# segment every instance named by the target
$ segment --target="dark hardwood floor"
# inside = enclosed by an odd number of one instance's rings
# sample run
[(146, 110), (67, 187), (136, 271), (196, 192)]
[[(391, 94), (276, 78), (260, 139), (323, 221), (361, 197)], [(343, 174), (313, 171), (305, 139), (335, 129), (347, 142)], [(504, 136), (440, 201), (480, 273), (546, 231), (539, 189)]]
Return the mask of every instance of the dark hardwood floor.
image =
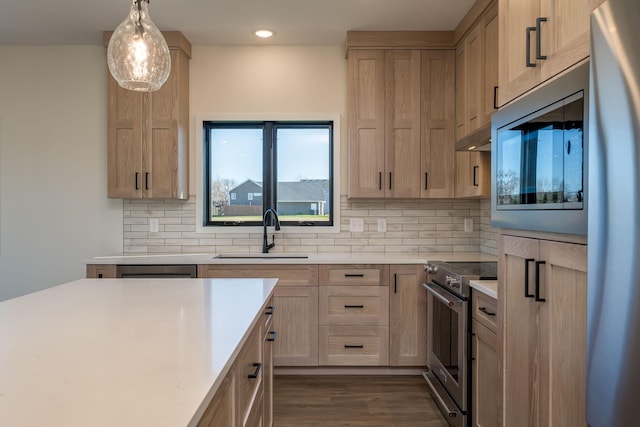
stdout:
[(274, 427), (358, 426), (413, 427), (447, 427), (448, 425), (432, 399), (427, 386), (421, 376), (310, 376), (276, 375), (274, 379)]

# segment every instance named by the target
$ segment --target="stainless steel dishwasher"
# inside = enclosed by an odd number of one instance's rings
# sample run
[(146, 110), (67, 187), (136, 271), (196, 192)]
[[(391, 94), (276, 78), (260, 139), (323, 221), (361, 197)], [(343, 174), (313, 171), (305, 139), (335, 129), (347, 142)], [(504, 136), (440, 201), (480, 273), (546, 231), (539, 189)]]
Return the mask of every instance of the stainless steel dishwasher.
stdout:
[(119, 278), (197, 278), (197, 266), (190, 264), (186, 265), (180, 264), (159, 265), (155, 264), (153, 265), (116, 265), (116, 277)]

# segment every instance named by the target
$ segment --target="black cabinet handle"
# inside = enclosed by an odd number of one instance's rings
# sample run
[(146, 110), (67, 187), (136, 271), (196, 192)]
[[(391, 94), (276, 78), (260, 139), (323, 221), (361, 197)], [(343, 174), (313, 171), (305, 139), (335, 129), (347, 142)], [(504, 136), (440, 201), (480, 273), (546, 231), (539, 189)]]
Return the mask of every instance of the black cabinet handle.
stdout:
[(273, 315), (275, 310), (275, 306), (267, 306), (266, 308), (265, 315)]
[(149, 190), (149, 174), (147, 171), (145, 174), (145, 189), (148, 190)]
[(271, 331), (269, 332), (270, 336), (267, 339), (267, 341), (272, 342), (276, 340), (277, 335), (277, 331)]
[(379, 172), (379, 190), (382, 190), (382, 172)]
[(493, 107), (494, 109), (498, 109), (499, 107), (497, 101), (498, 86), (494, 86), (493, 97)]
[(344, 276), (346, 278), (354, 278), (359, 277), (357, 278), (362, 278), (364, 277), (364, 273), (354, 274), (345, 273)]
[(393, 189), (392, 188), (392, 172), (389, 172), (389, 190)]
[(103, 279), (103, 274), (102, 273), (98, 273), (97, 276), (97, 278), (101, 279), (102, 277)]
[(348, 349), (349, 348), (360, 348), (360, 349), (364, 348), (364, 345), (356, 345), (346, 344), (345, 343), (344, 348)]
[(547, 18), (545, 17), (540, 17), (536, 19), (536, 59), (541, 60), (546, 60), (547, 56), (541, 54), (541, 23), (543, 22), (547, 22)]
[(496, 314), (496, 313), (488, 311), (486, 308), (487, 307), (479, 307), (479, 311), (483, 312), (484, 313), (489, 316), (495, 316)]
[(473, 166), (473, 186), (478, 187), (479, 185), (477, 181), (477, 173), (479, 169), (479, 166), (475, 165), (477, 166)]
[(531, 62), (530, 59), (531, 52), (530, 51), (531, 37), (531, 33), (532, 31), (536, 31), (536, 27), (527, 27), (526, 30), (526, 67), (536, 67), (536, 64)]
[(425, 185), (424, 189), (427, 190), (428, 188), (428, 174), (429, 173), (425, 172)]
[(546, 262), (544, 261), (536, 261), (535, 266), (535, 301), (540, 302), (544, 302), (547, 300), (544, 298), (540, 298), (540, 265), (546, 264)]
[(397, 293), (397, 275), (398, 274), (394, 273), (394, 293)]
[(529, 263), (533, 262), (536, 260), (531, 258), (527, 258), (526, 260), (525, 258), (525, 278), (524, 285), (525, 295), (523, 295), (527, 298), (534, 298), (534, 295), (529, 293)]
[(139, 173), (137, 172), (135, 172), (135, 189), (138, 190), (139, 190), (139, 183), (138, 185), (139, 179), (138, 181)]
[(349, 305), (345, 304), (344, 307), (345, 309), (349, 309), (356, 308), (363, 309), (364, 307), (364, 305)]
[(253, 379), (257, 378), (261, 369), (262, 365), (262, 363), (253, 363), (253, 367), (255, 367), (256, 368), (253, 374), (248, 374), (248, 378)]

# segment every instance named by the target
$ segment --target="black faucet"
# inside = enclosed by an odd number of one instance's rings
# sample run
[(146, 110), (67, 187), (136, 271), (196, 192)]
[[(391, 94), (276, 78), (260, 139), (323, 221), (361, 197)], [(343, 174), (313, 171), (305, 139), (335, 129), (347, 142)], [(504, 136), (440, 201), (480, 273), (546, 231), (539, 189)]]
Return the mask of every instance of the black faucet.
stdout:
[(275, 221), (275, 229), (276, 231), (280, 230), (280, 223), (277, 212), (273, 208), (269, 208), (264, 212), (263, 219), (263, 225), (264, 229), (263, 238), (263, 248), (262, 253), (268, 253), (269, 249), (273, 248), (275, 245), (275, 237), (276, 236), (272, 235), (272, 243), (268, 244), (267, 231), (267, 220), (270, 213)]

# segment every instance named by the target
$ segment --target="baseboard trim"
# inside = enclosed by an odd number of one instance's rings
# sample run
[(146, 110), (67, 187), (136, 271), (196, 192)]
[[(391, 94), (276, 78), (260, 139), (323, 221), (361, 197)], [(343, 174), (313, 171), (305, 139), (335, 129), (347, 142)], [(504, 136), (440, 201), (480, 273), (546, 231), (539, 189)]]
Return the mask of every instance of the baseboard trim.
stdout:
[(380, 367), (274, 367), (273, 375), (389, 375), (404, 375), (408, 376), (415, 375), (420, 375), (427, 369), (424, 367), (402, 367), (398, 368)]

